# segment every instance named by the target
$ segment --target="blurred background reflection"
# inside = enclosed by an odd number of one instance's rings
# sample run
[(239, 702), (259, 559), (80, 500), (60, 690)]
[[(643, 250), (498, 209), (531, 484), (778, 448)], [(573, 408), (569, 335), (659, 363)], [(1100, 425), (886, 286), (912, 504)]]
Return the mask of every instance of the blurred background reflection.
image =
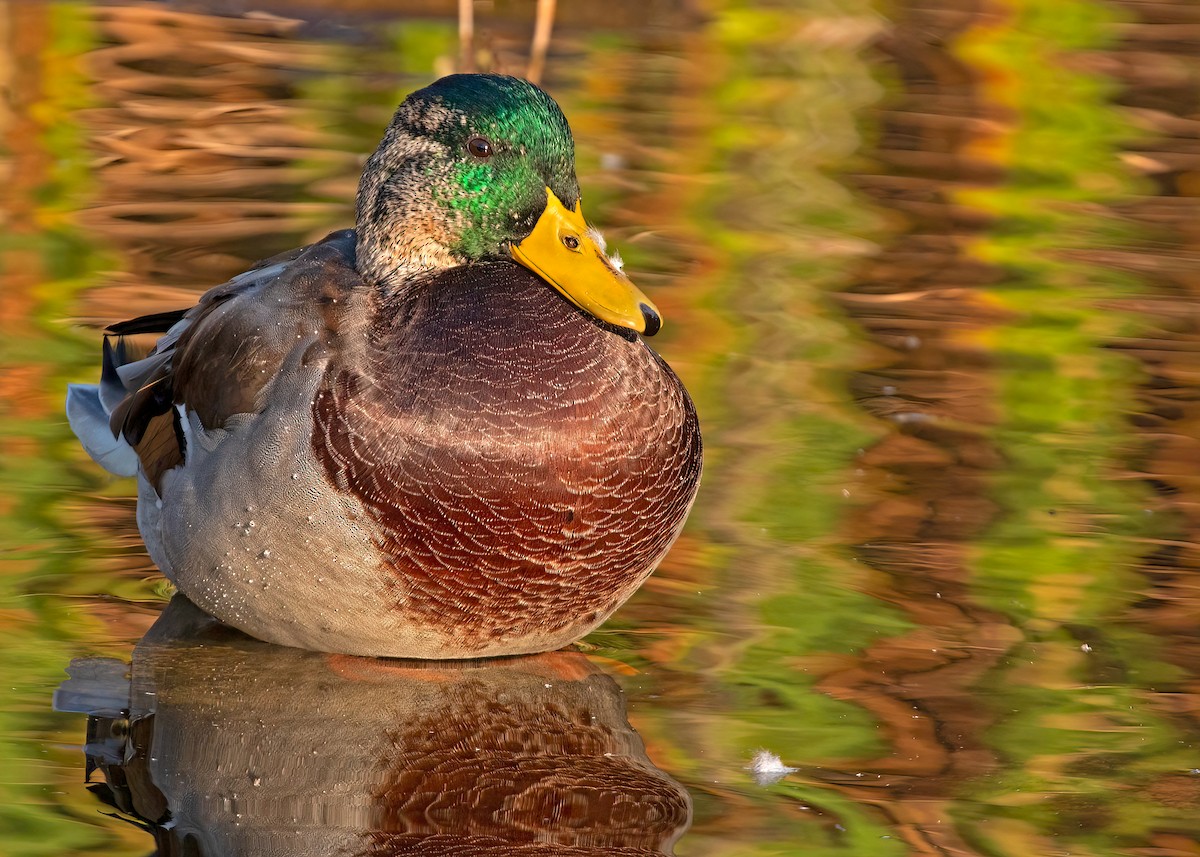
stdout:
[[(175, 0), (175, 2), (0, 2), (0, 853), (34, 855), (145, 855), (153, 847), (260, 853), (290, 795), (259, 802), (240, 784), (238, 810), (214, 800), (220, 776), (249, 775), (244, 749), (316, 750), (325, 763), (296, 769), (338, 824), (306, 840), (330, 853), (354, 829), (378, 834), (359, 853), (442, 853), (407, 836), (510, 836), (551, 853), (1196, 857), (1200, 835), (1200, 6), (1186, 0), (609, 0), (606, 3)], [(585, 644), (585, 651), (431, 678), (417, 668), (276, 651), (251, 657), (219, 633), (203, 645), (166, 641), (159, 628), (135, 649), (170, 597), (144, 553), (133, 522), (132, 485), (107, 480), (70, 436), (61, 409), (65, 383), (92, 379), (100, 326), (188, 302), (253, 261), (346, 226), (362, 159), (406, 93), (455, 68), (534, 73), (562, 104), (576, 135), (587, 208), (665, 315), (656, 343), (696, 396), (709, 452), (704, 485), (688, 530), (648, 585)], [(419, 742), (431, 716), (465, 735), (508, 736), (487, 718), (512, 716), (524, 704), (566, 719), (521, 715), (528, 767), (453, 807), (513, 807), (500, 833), (475, 814), (443, 815), (433, 791), (488, 772), (476, 759)], [(133, 651), (130, 711), (91, 706), (79, 682), (121, 687)], [(521, 697), (506, 714), (461, 689), (502, 675)], [(762, 786), (747, 766), (765, 748), (795, 770)], [(174, 699), (147, 717), (139, 681)], [(581, 697), (602, 727), (598, 738), (579, 719)], [(284, 726), (268, 731), (254, 718), (262, 703)]]

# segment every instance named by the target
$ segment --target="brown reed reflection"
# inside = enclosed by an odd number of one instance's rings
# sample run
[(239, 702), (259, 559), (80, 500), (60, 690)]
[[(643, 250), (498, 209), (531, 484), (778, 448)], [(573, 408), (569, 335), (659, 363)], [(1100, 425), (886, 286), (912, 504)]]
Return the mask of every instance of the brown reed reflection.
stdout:
[(94, 296), (88, 311), (106, 321), (135, 302), (143, 306), (186, 305), (194, 296), (174, 290), (208, 288), (254, 260), (297, 244), (325, 224), (350, 215), (346, 205), (318, 200), (297, 191), (331, 175), (355, 169), (355, 156), (343, 152), (335, 136), (311, 116), (297, 88), (298, 74), (328, 67), (333, 51), (326, 45), (289, 38), (297, 23), (277, 18), (200, 15), (149, 6), (100, 6), (92, 11), (106, 45), (87, 54), (86, 67), (95, 80), (91, 93), (99, 104), (81, 115), (96, 157), (94, 201), (78, 217), (86, 231), (120, 254), (124, 271)]
[(294, 854), (347, 855), (668, 854), (691, 820), (688, 792), (650, 763), (640, 739), (627, 723), (620, 688), (582, 654), (570, 651), (485, 662), (406, 662), (327, 655), (261, 644), (215, 622), (178, 596), (134, 650), (131, 668), (107, 658), (77, 661), (55, 698), (60, 709), (89, 711), (88, 768), (101, 770), (106, 784), (94, 787), (101, 797), (153, 835), (160, 855)]

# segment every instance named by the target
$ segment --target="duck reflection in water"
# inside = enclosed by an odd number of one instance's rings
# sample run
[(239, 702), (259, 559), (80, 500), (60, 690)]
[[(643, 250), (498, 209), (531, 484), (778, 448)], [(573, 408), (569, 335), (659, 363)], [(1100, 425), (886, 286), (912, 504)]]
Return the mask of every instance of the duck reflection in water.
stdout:
[(133, 651), (132, 667), (111, 659), (77, 659), (56, 695), (56, 708), (89, 713), (87, 771), (102, 770), (108, 783), (95, 791), (154, 835), (159, 855), (363, 855), (621, 855), (668, 854), (691, 820), (691, 801), (685, 789), (651, 764), (640, 739), (627, 722), (620, 688), (584, 655), (568, 651), (479, 662), (393, 661), (307, 652), (260, 642), (219, 624), (178, 595)]

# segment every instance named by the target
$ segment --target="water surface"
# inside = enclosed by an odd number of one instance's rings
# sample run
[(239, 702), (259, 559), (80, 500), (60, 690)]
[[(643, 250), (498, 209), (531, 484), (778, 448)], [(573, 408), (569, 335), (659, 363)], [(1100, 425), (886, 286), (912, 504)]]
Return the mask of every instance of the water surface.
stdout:
[[(682, 855), (1196, 855), (1200, 833), (1200, 470), (1200, 316), (1195, 195), (1200, 192), (1200, 13), (1191, 4), (1060, 0), (739, 3), (561, 3), (542, 78), (572, 121), (588, 210), (667, 318), (656, 345), (686, 381), (701, 413), (707, 448), (705, 483), (686, 533), (651, 581), (577, 652), (473, 667), (426, 668), (277, 650), (162, 612), (170, 593), (139, 545), (129, 483), (107, 479), (74, 444), (61, 413), (64, 384), (94, 379), (104, 323), (180, 305), (254, 261), (349, 224), (356, 174), (401, 97), (464, 62), (453, 3), (235, 3), (0, 3), (4, 201), (0, 269), (0, 667), (8, 692), (0, 707), (0, 851), (15, 855), (131, 855), (311, 848), (311, 853), (463, 853), (453, 837), (474, 836), (478, 853), (670, 853)], [(472, 63), (518, 74), (527, 70), (534, 4), (479, 4)], [(764, 749), (794, 770), (758, 777), (747, 766)], [(298, 826), (329, 838), (288, 839)]]

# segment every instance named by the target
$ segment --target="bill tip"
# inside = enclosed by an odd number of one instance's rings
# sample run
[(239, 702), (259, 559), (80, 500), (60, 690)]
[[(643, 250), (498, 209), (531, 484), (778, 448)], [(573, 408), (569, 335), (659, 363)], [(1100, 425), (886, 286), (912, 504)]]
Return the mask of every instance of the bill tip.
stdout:
[(643, 332), (644, 336), (653, 336), (658, 333), (661, 328), (662, 322), (661, 317), (656, 309), (645, 303), (640, 303), (639, 308), (642, 313), (645, 324), (645, 328)]

